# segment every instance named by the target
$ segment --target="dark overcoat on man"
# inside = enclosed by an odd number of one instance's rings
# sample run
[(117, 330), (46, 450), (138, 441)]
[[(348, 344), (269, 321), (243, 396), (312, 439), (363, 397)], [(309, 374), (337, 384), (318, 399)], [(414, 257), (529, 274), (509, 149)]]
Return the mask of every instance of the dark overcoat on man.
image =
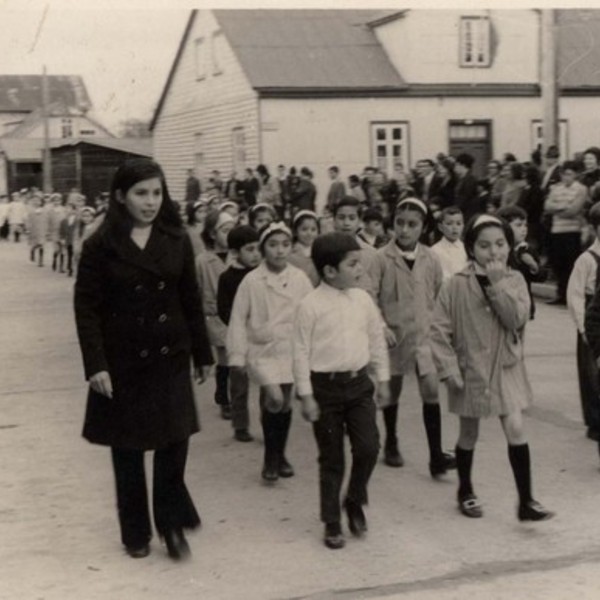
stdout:
[(101, 371), (108, 371), (112, 379), (113, 399), (102, 395), (89, 388), (83, 436), (91, 442), (114, 447), (145, 450), (159, 448), (183, 441), (199, 430), (190, 372), (190, 358), (198, 366), (213, 364), (195, 271), (193, 251), (188, 235), (182, 230), (155, 224), (145, 248), (141, 250), (127, 235), (120, 239), (106, 227), (102, 227), (84, 243), (75, 289), (75, 310), (78, 333), (87, 379)]

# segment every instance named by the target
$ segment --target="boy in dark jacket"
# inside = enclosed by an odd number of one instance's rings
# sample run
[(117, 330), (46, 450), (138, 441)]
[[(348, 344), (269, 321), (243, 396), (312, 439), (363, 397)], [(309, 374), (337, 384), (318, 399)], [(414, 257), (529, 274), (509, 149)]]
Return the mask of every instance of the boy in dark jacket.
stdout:
[[(229, 324), (232, 308), (237, 290), (244, 277), (258, 265), (262, 258), (259, 247), (259, 234), (254, 228), (248, 225), (244, 225), (232, 229), (228, 235), (228, 248), (234, 260), (233, 264), (221, 274), (219, 278), (217, 292), (217, 303), (218, 315), (225, 325)], [(232, 368), (230, 372), (230, 393), (232, 416), (232, 425), (234, 429), (234, 438), (239, 441), (246, 442), (252, 441), (253, 437), (249, 432), (248, 392), (249, 386), (248, 376), (244, 370)]]

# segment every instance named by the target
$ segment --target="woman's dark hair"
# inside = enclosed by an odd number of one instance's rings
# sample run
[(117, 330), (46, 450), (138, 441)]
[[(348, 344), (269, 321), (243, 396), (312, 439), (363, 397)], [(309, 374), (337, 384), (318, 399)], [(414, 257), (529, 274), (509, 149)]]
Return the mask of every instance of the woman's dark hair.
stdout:
[(136, 158), (124, 162), (117, 170), (113, 178), (110, 190), (108, 209), (102, 228), (114, 232), (119, 236), (129, 236), (134, 224), (126, 205), (117, 198), (125, 196), (131, 187), (142, 181), (157, 178), (161, 180), (162, 194), (162, 202), (155, 223), (181, 231), (183, 226), (178, 207), (172, 200), (169, 194), (163, 171), (159, 164), (149, 158)]
[(293, 241), (296, 242), (297, 240), (297, 231), (302, 224), (303, 223), (308, 220), (314, 220), (317, 226), (317, 232), (320, 234), (321, 229), (319, 220), (316, 216), (309, 214), (305, 214), (293, 221), (292, 225)]
[(489, 227), (494, 227), (502, 229), (510, 247), (512, 249), (514, 245), (514, 237), (511, 226), (502, 218), (494, 217), (498, 220), (487, 220), (478, 225), (476, 225), (477, 220), (483, 215), (477, 214), (472, 217), (468, 222), (465, 228), (463, 237), (465, 250), (469, 259), (474, 259), (474, 253), (473, 251), (475, 243), (480, 232)]
[(200, 235), (205, 245), (209, 249), (214, 249), (215, 245), (214, 232), (215, 234), (215, 228), (218, 222), (220, 214), (220, 210), (216, 210), (212, 209), (207, 215), (205, 219), (204, 227)]
[(269, 172), (267, 168), (264, 164), (260, 164), (256, 167), (256, 171), (264, 181), (268, 181), (270, 177), (270, 176)]
[(359, 251), (360, 247), (358, 243), (352, 235), (346, 233), (336, 232), (330, 232), (317, 237), (313, 244), (311, 252), (311, 256), (316, 269), (321, 277), (323, 277), (325, 266), (330, 266), (337, 269), (348, 253), (352, 251)]
[(514, 180), (519, 180), (523, 179), (524, 171), (523, 167), (520, 163), (516, 162), (507, 162), (507, 166), (509, 169)]

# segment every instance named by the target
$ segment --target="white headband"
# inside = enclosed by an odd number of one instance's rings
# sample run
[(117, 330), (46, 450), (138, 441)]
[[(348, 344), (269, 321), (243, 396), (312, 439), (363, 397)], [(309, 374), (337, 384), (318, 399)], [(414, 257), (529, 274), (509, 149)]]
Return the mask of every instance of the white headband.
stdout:
[(220, 211), (225, 211), (227, 208), (232, 207), (238, 209), (239, 207), (235, 202), (231, 201), (227, 201), (223, 203), (218, 207), (219, 212)]
[(422, 210), (425, 215), (427, 215), (429, 211), (425, 203), (419, 199), (410, 197), (412, 198), (407, 198), (403, 200), (396, 206), (396, 210), (397, 210), (404, 205), (408, 203), (413, 204), (417, 206)]
[(269, 209), (272, 213), (274, 215), (276, 214), (275, 210), (272, 205), (264, 202), (262, 202), (254, 205), (250, 207), (249, 212), (252, 213), (256, 212), (258, 210), (265, 209)]
[(483, 224), (487, 223), (491, 223), (502, 226), (502, 221), (496, 217), (491, 215), (483, 214), (478, 217), (475, 221), (473, 225), (473, 229)]
[(282, 222), (272, 222), (261, 232), (259, 240), (259, 246), (262, 247), (267, 238), (276, 233), (284, 233), (292, 239), (292, 234), (288, 227)]
[(236, 220), (228, 213), (222, 210), (219, 214), (217, 221), (214, 228), (215, 231), (224, 225), (231, 222), (235, 223)]
[(299, 211), (298, 211), (293, 218), (292, 224), (295, 225), (298, 220), (304, 217), (310, 217), (314, 219), (318, 222), (318, 217), (316, 213), (310, 210), (304, 209)]

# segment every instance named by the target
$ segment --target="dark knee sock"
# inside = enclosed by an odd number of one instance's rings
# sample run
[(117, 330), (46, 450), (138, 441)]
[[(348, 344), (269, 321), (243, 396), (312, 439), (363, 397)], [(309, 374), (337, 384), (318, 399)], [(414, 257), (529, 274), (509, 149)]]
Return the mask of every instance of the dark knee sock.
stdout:
[(261, 423), (263, 431), (264, 443), (264, 458), (266, 465), (278, 460), (279, 434), (278, 426), (279, 424), (278, 419), (279, 415), (262, 409), (261, 416)]
[(528, 503), (532, 500), (531, 489), (530, 453), (528, 444), (522, 444), (518, 445), (508, 445), (508, 453), (516, 484), (519, 496), (519, 500), (521, 505)]
[(429, 448), (431, 461), (439, 460), (442, 456), (441, 437), (441, 412), (439, 404), (432, 404), (424, 403), (422, 408), (424, 425), (425, 427)]
[(388, 406), (383, 409), (383, 415), (386, 433), (386, 443), (396, 442), (397, 440), (396, 428), (398, 411), (398, 404), (393, 404)]
[(222, 365), (216, 365), (215, 378), (216, 385), (215, 394), (215, 402), (219, 405), (225, 405), (229, 404), (228, 384), (229, 374), (229, 367)]
[(455, 453), (456, 455), (457, 471), (459, 479), (459, 487), (458, 494), (459, 498), (463, 498), (468, 495), (474, 493), (471, 478), (471, 473), (473, 461), (474, 450), (466, 450), (457, 445), (456, 444)]

